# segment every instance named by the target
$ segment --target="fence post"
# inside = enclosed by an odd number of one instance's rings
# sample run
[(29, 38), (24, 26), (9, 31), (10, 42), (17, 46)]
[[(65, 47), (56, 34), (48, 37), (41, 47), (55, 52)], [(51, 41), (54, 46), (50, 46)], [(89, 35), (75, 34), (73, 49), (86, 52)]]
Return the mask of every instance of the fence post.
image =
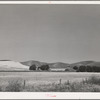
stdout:
[(62, 80), (60, 78), (59, 82), (60, 88), (60, 93), (61, 91), (61, 84)]
[(25, 79), (24, 81), (23, 88), (25, 88), (26, 83)]
[(59, 84), (61, 85), (61, 80), (62, 81), (60, 78), (59, 82), (60, 82)]

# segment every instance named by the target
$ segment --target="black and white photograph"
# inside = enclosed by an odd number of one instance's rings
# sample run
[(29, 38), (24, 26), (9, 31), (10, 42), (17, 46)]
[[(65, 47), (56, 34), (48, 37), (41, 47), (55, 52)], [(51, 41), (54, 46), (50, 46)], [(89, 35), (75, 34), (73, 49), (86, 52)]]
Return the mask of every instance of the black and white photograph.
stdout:
[[(40, 4), (10, 4), (9, 5), (5, 4), (0, 4), (0, 92), (62, 92), (66, 93), (70, 92), (100, 92), (100, 34), (100, 5), (91, 4), (93, 5), (85, 4), (82, 5), (78, 4), (75, 5), (71, 4), (46, 5), (44, 4), (40, 5)], [(52, 95), (47, 94), (48, 97)]]

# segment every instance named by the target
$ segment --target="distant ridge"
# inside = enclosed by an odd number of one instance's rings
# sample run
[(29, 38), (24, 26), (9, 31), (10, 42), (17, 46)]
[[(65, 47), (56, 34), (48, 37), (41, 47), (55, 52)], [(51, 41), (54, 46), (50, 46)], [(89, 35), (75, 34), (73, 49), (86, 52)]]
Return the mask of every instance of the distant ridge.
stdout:
[(69, 64), (61, 62), (51, 63), (42, 62), (33, 60), (29, 60), (31, 61), (22, 62), (20, 63), (28, 66), (34, 65), (33, 64), (37, 66), (42, 66), (40, 65), (48, 64), (50, 68), (66, 68), (70, 65)]
[(83, 66), (91, 64), (96, 63), (95, 61), (82, 61), (78, 62), (70, 64), (70, 66), (82, 66), (83, 64)]
[(100, 67), (100, 62), (92, 61), (82, 61), (70, 64), (61, 62), (50, 63), (37, 61), (33, 60), (29, 60), (31, 61), (21, 62), (21, 63), (25, 65), (30, 66), (34, 64), (37, 66), (40, 66), (44, 64), (48, 64), (50, 68), (66, 68), (64, 69), (69, 68), (73, 68), (75, 66), (79, 67), (80, 66), (85, 66), (89, 65), (92, 66), (96, 66)]
[(49, 66), (52, 68), (66, 68), (70, 66), (68, 65), (70, 64), (61, 62), (57, 62), (55, 63), (49, 63)]
[(61, 62), (57, 62), (51, 63), (43, 62), (32, 60), (27, 61), (23, 62), (19, 62), (5, 59), (4, 60), (0, 60), (0, 71), (5, 70), (5, 71), (14, 70), (21, 70), (25, 71), (23, 70), (29, 71), (29, 66), (33, 65), (33, 64), (37, 66), (35, 67), (40, 67), (42, 65), (48, 64), (51, 69), (61, 69), (65, 70), (65, 69), (71, 72), (76, 71), (74, 68), (76, 65), (79, 69), (80, 66), (95, 66), (100, 67), (100, 62), (92, 61), (82, 61), (70, 64)]
[(32, 60), (28, 60), (30, 61), (20, 62), (20, 63), (24, 65), (30, 66), (34, 64), (37, 66), (40, 66), (44, 64), (48, 64), (47, 63), (38, 61)]

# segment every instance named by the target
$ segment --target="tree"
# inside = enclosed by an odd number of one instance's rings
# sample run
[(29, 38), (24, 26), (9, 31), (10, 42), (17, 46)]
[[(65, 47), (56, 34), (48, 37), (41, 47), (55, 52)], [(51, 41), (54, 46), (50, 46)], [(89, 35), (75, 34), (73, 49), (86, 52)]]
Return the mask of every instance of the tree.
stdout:
[(29, 68), (29, 70), (36, 70), (36, 65), (31, 65)]
[(40, 68), (42, 70), (49, 70), (49, 65), (45, 64), (47, 65), (41, 65)]
[(78, 67), (76, 66), (74, 66), (73, 69), (78, 70)]
[(98, 72), (98, 67), (97, 66), (93, 66), (93, 72)]
[(93, 72), (100, 72), (100, 67), (98, 66), (93, 66)]
[(85, 72), (86, 70), (86, 66), (80, 66), (78, 70), (80, 72)]
[(93, 72), (93, 70), (92, 66), (86, 66), (86, 71), (89, 72)]

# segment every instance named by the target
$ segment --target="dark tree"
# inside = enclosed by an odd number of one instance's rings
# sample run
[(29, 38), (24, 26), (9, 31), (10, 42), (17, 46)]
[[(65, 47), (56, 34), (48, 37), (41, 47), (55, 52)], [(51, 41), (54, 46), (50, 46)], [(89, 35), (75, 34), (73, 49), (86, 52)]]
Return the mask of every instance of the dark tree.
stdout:
[(80, 66), (78, 70), (80, 72), (85, 72), (86, 70), (86, 66)]
[(92, 66), (86, 66), (86, 71), (89, 72), (93, 72), (93, 70)]
[(100, 67), (98, 66), (93, 66), (93, 72), (100, 72)]
[(78, 70), (78, 67), (76, 66), (74, 66), (73, 69)]
[(36, 65), (31, 65), (29, 68), (29, 70), (36, 70)]
[(93, 66), (93, 72), (98, 72), (98, 67), (97, 66)]
[(41, 65), (40, 68), (42, 70), (49, 70), (49, 65), (45, 64), (47, 65)]

